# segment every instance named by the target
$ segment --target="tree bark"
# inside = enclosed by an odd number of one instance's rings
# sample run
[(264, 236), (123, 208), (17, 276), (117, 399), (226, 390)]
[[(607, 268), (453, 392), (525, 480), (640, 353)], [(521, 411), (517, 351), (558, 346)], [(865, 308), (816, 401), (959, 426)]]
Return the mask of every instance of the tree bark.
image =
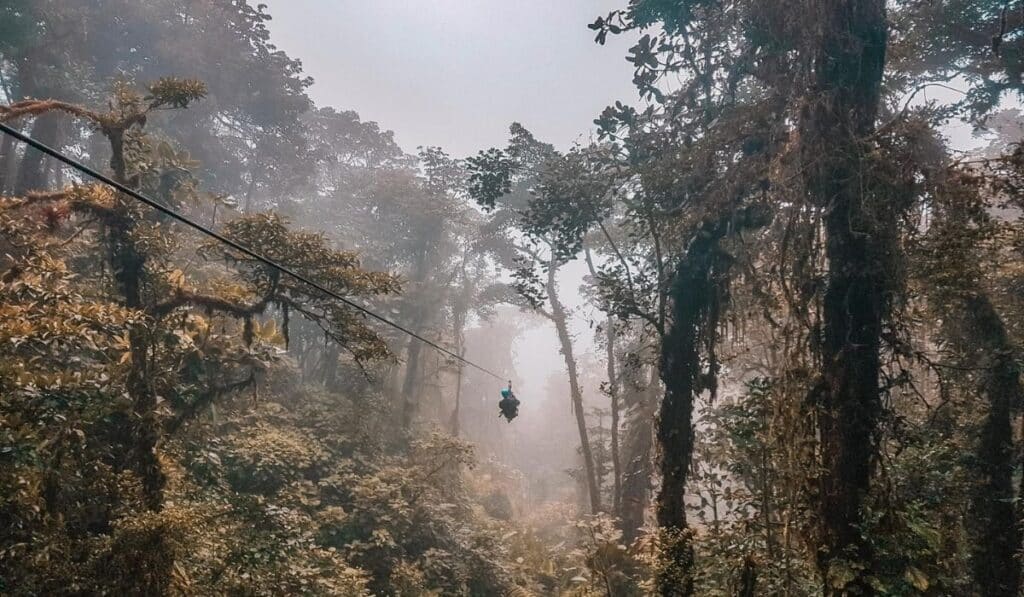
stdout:
[[(129, 332), (131, 366), (127, 378), (127, 391), (132, 400), (133, 423), (130, 428), (132, 450), (128, 457), (130, 465), (140, 477), (147, 506), (150, 510), (160, 511), (163, 504), (163, 490), (167, 480), (157, 454), (161, 428), (156, 417), (157, 397), (150, 383), (150, 351), (149, 332), (143, 325), (135, 325)], [(145, 306), (142, 294), (142, 283), (145, 272), (146, 258), (136, 245), (133, 233), (135, 225), (130, 198), (119, 195), (120, 206), (117, 221), (111, 223), (108, 234), (110, 259), (114, 275), (126, 307), (142, 312)], [(123, 130), (107, 131), (112, 151), (110, 163), (114, 179), (127, 186), (135, 186), (127, 179), (123, 148)]]
[[(611, 424), (611, 454), (613, 470), (613, 512), (622, 519), (622, 474), (619, 433), (620, 429), (620, 412), (621, 408), (619, 376), (617, 372), (615, 349), (615, 339), (614, 320), (610, 315), (606, 321), (606, 368), (608, 379), (608, 392), (610, 400)], [(594, 265), (589, 248), (585, 250), (586, 263), (591, 276), (596, 279), (598, 273)], [(605, 304), (605, 311), (610, 312), (610, 307)]]
[[(800, 125), (806, 185), (813, 201), (824, 213), (828, 278), (822, 309), (824, 328), (820, 347), (821, 377), (812, 395), (817, 404), (823, 473), (820, 480), (821, 543), (818, 560), (826, 595), (853, 593), (867, 595), (875, 592), (866, 579), (874, 570), (872, 551), (860, 532), (862, 503), (869, 489), (874, 463), (877, 424), (881, 410), (879, 382), (881, 334), (888, 274), (884, 257), (890, 225), (884, 209), (871, 205), (863, 183), (866, 173), (862, 167), (869, 135), (874, 131), (886, 54), (888, 31), (884, 0), (818, 0), (820, 30), (815, 50), (813, 84)], [(830, 572), (837, 559), (858, 562), (852, 582), (838, 586)]]
[[(659, 373), (657, 367), (652, 367), (650, 379), (647, 385), (635, 398), (635, 403), (631, 405), (631, 415), (626, 425), (625, 458), (622, 493), (622, 527), (624, 541), (628, 544), (633, 542), (639, 535), (639, 529), (645, 524), (645, 515), (650, 499), (651, 480), (654, 475), (652, 463), (652, 452), (654, 445), (654, 426), (658, 387)], [(629, 393), (622, 395), (629, 407)]]
[(402, 389), (403, 408), (402, 413), (402, 429), (407, 432), (411, 430), (415, 417), (418, 403), (417, 386), (422, 344), (416, 338), (410, 338), (406, 354), (406, 366)]
[(620, 387), (618, 379), (615, 352), (615, 335), (612, 318), (610, 316), (606, 323), (606, 361), (608, 380), (608, 390), (610, 398), (611, 422), (610, 438), (611, 444), (611, 454), (613, 470), (613, 506), (615, 514), (621, 517), (622, 477), (619, 438), (620, 416)]
[[(402, 408), (401, 425), (404, 432), (411, 431), (418, 407), (417, 382), (418, 382), (422, 343), (415, 338), (410, 337), (406, 353), (406, 365), (402, 388), (402, 394), (401, 398)], [(421, 289), (426, 279), (428, 270), (428, 259), (427, 250), (423, 248), (417, 256), (414, 271), (414, 280)], [(424, 316), (426, 309), (424, 302), (428, 299), (421, 293), (419, 297), (413, 297), (419, 302), (413, 307), (412, 329), (419, 333), (423, 331)]]
[(584, 469), (592, 514), (601, 512), (601, 498), (596, 473), (593, 452), (589, 437), (584, 410), (581, 387), (579, 383), (577, 364), (574, 355), (571, 336), (568, 330), (568, 318), (564, 307), (558, 297), (555, 276), (557, 269), (553, 264), (549, 264), (547, 290), (551, 311), (551, 319), (555, 326), (569, 379), (571, 399), (581, 444), (581, 451), (584, 461)]
[(3, 139), (0, 143), (0, 195), (5, 194), (10, 188), (13, 192), (10, 182), (14, 177), (13, 165), (16, 161), (16, 155), (14, 142), (14, 138), (9, 135), (3, 135)]
[(692, 415), (695, 398), (706, 389), (715, 392), (718, 366), (714, 354), (718, 325), (725, 308), (722, 288), (728, 279), (730, 262), (719, 249), (720, 241), (728, 235), (765, 225), (767, 215), (760, 205), (750, 205), (700, 226), (676, 267), (669, 295), (672, 302), (670, 326), (662, 342), (660, 373), (665, 389), (657, 429), (661, 460), (662, 486), (657, 499), (657, 519), (665, 544), (661, 569), (657, 581), (661, 595), (693, 595), (693, 549), (686, 516), (685, 491), (693, 454), (694, 443)]
[[(451, 433), (453, 437), (459, 437), (461, 431), (460, 429), (462, 381), (463, 375), (463, 368), (461, 363), (457, 363), (455, 402), (451, 418)], [(460, 350), (458, 354), (464, 357), (464, 351)]]
[[(22, 157), (15, 181), (14, 190), (14, 195), (22, 195), (29, 191), (38, 191), (47, 188), (46, 174), (47, 170), (46, 165), (47, 156), (39, 151), (32, 148), (26, 148)], [(56, 146), (59, 134), (59, 116), (54, 114), (44, 114), (37, 117), (32, 125), (30, 136), (51, 147)]]
[(1014, 501), (1013, 477), (1016, 466), (1013, 436), (1013, 416), (1024, 400), (1024, 394), (1014, 350), (1003, 321), (987, 296), (976, 294), (967, 298), (960, 310), (964, 333), (961, 348), (970, 353), (969, 362), (976, 370), (975, 377), (978, 394), (987, 400), (988, 408), (976, 447), (974, 473), (978, 478), (971, 492), (968, 528), (972, 535), (972, 571), (981, 594), (994, 597), (1011, 597), (1017, 595), (1021, 579), (1021, 565), (1016, 555), (1021, 547), (1022, 536)]
[(340, 353), (340, 347), (334, 342), (330, 340), (325, 340), (324, 346), (322, 352), (322, 381), (326, 389), (333, 391), (338, 389), (338, 373)]
[(693, 595), (693, 549), (686, 516), (685, 493), (694, 447), (692, 419), (694, 398), (702, 391), (700, 379), (701, 368), (700, 343), (715, 288), (712, 278), (715, 249), (721, 234), (715, 231), (709, 234), (699, 233), (677, 265), (671, 293), (672, 303), (672, 321), (662, 346), (661, 373), (665, 388), (657, 429), (661, 459), (662, 486), (657, 499), (657, 520), (665, 542), (662, 564), (657, 587), (662, 596)]
[[(460, 265), (459, 273), (460, 279), (460, 290), (452, 304), (452, 340), (455, 346), (455, 353), (464, 358), (466, 353), (465, 326), (474, 293), (474, 284), (467, 272), (468, 261), (471, 257), (469, 245), (464, 249)], [(461, 431), (460, 427), (462, 386), (464, 369), (462, 362), (456, 362), (456, 387), (455, 402), (451, 418), (451, 432), (454, 437), (458, 437)]]

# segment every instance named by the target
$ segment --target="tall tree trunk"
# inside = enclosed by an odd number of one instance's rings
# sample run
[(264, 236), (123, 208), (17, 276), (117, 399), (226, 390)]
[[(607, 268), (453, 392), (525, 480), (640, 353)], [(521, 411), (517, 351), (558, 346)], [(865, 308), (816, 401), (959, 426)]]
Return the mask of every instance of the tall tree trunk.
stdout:
[(419, 398), (417, 384), (421, 355), (422, 343), (414, 338), (410, 338), (406, 354), (406, 366), (402, 388), (402, 430), (407, 432), (411, 430), (416, 414)]
[[(26, 148), (22, 157), (14, 187), (14, 194), (21, 195), (29, 191), (46, 189), (47, 185), (46, 174), (47, 170), (46, 165), (47, 156), (39, 151), (32, 148)], [(44, 114), (37, 117), (32, 125), (30, 136), (49, 146), (53, 147), (57, 145), (59, 134), (59, 116), (54, 114)]]
[[(458, 437), (461, 431), (460, 427), (461, 409), (461, 398), (464, 372), (463, 363), (460, 361), (455, 363), (456, 367), (456, 377), (455, 400), (454, 406), (451, 417), (451, 433), (453, 437)], [(465, 346), (465, 337), (463, 328), (465, 324), (465, 314), (457, 314), (453, 318), (453, 337), (455, 344), (456, 352), (460, 357), (465, 358), (466, 351)]]
[(339, 366), (340, 348), (333, 340), (325, 340), (324, 346), (322, 352), (322, 381), (326, 389), (331, 390), (337, 390), (338, 384), (338, 380), (337, 375)]
[(695, 397), (702, 391), (700, 343), (716, 286), (711, 278), (717, 242), (721, 234), (698, 234), (677, 267), (670, 295), (673, 301), (671, 325), (662, 345), (661, 375), (665, 386), (665, 394), (661, 406), (657, 432), (660, 447), (662, 484), (657, 501), (657, 518), (665, 543), (662, 567), (658, 580), (660, 595), (693, 595), (693, 549), (686, 516), (685, 493), (694, 447), (692, 416)]
[[(881, 206), (872, 206), (865, 191), (863, 162), (877, 115), (888, 34), (884, 0), (817, 0), (819, 34), (815, 51), (813, 84), (801, 122), (801, 137), (806, 186), (814, 202), (824, 213), (828, 278), (822, 309), (824, 331), (821, 346), (821, 379), (813, 393), (817, 403), (823, 474), (820, 479), (821, 544), (817, 561), (823, 576), (825, 594), (875, 594), (866, 577), (874, 570), (870, 548), (860, 533), (861, 507), (870, 485), (876, 445), (875, 435), (881, 408), (879, 382), (881, 337), (887, 275), (883, 256), (891, 226)], [(829, 572), (838, 559), (857, 561), (862, 567), (848, 584), (839, 583)]]
[[(614, 320), (610, 315), (606, 321), (606, 368), (608, 379), (608, 392), (610, 399), (611, 423), (611, 455), (613, 470), (613, 512), (622, 519), (622, 472), (619, 435), (620, 427), (620, 386), (617, 368), (615, 350), (615, 337)], [(598, 273), (594, 265), (590, 250), (586, 247), (585, 252), (586, 263), (592, 277), (597, 278)], [(609, 305), (605, 305), (605, 312), (610, 310)]]
[[(457, 363), (455, 402), (451, 418), (451, 435), (458, 438), (460, 434), (461, 401), (463, 370), (462, 363)], [(460, 350), (458, 354), (464, 357), (464, 351)]]
[[(630, 393), (623, 393), (623, 400), (630, 409), (630, 415), (626, 427), (625, 450), (625, 462), (622, 491), (622, 528), (624, 541), (629, 544), (639, 536), (639, 529), (645, 524), (645, 516), (650, 498), (651, 480), (654, 474), (652, 456), (654, 444), (654, 424), (659, 384), (659, 372), (657, 367), (652, 367), (649, 383), (640, 392), (632, 396), (635, 401), (631, 404)], [(627, 383), (620, 386), (626, 388)]]
[(14, 142), (14, 138), (9, 135), (3, 135), (3, 139), (0, 143), (0, 195), (6, 194), (8, 190), (13, 190), (10, 183), (13, 179), (13, 165), (16, 161), (16, 150)]
[(672, 302), (671, 323), (662, 343), (660, 374), (665, 387), (657, 429), (661, 460), (662, 486), (657, 499), (657, 518), (665, 546), (658, 581), (659, 592), (663, 595), (693, 595), (693, 549), (686, 516), (685, 491), (694, 449), (693, 407), (696, 397), (705, 390), (715, 392), (718, 365), (714, 353), (718, 326), (724, 310), (722, 286), (728, 281), (730, 261), (722, 255), (718, 245), (725, 236), (765, 225), (767, 216), (762, 206), (752, 205), (704, 223), (694, 236), (676, 267), (669, 295)]
[[(417, 384), (420, 373), (422, 343), (417, 339), (410, 337), (406, 352), (406, 365), (401, 392), (401, 427), (404, 432), (411, 431), (418, 407), (419, 398)], [(423, 333), (424, 321), (427, 308), (425, 304), (427, 297), (423, 295), (422, 288), (427, 276), (428, 268), (428, 260), (427, 249), (422, 249), (417, 256), (414, 267), (414, 281), (420, 289), (419, 295), (411, 299), (417, 301), (413, 308), (411, 327), (417, 333)]]
[[(459, 269), (460, 291), (452, 302), (452, 340), (455, 346), (455, 353), (464, 358), (466, 353), (465, 326), (474, 293), (474, 282), (470, 279), (467, 268), (468, 262), (471, 257), (471, 248), (468, 244), (464, 249)], [(456, 364), (456, 389), (455, 402), (451, 418), (451, 432), (454, 437), (458, 437), (460, 433), (461, 401), (463, 374), (463, 362), (459, 361)]]
[[(129, 429), (131, 448), (127, 461), (140, 477), (148, 508), (158, 512), (163, 506), (163, 489), (167, 481), (157, 454), (160, 435), (160, 427), (156, 411), (158, 405), (156, 394), (150, 383), (150, 350), (149, 331), (144, 324), (136, 324), (129, 332), (131, 365), (127, 378), (127, 391), (132, 400), (133, 420)], [(130, 198), (119, 195), (118, 199), (122, 204), (118, 211), (121, 215), (109, 226), (109, 253), (114, 276), (126, 307), (143, 312), (145, 307), (142, 291), (146, 262), (145, 256), (137, 247), (134, 236), (133, 211)], [(114, 179), (130, 187), (135, 185), (127, 177), (124, 156), (124, 131), (113, 129), (107, 132), (112, 152), (110, 163)]]
[(619, 438), (620, 416), (620, 385), (618, 379), (615, 352), (615, 334), (612, 318), (609, 317), (606, 323), (606, 361), (608, 380), (608, 392), (610, 397), (611, 423), (611, 455), (613, 470), (613, 506), (615, 514), (621, 517), (622, 477)]
[(981, 594), (994, 597), (1011, 597), (1017, 595), (1021, 579), (1021, 564), (1016, 556), (1021, 547), (1022, 536), (1014, 501), (1013, 477), (1016, 465), (1012, 426), (1014, 414), (1024, 399), (1018, 364), (1003, 321), (987, 296), (976, 294), (967, 298), (959, 310), (963, 333), (959, 347), (968, 353), (968, 362), (976, 371), (975, 378), (978, 394), (987, 400), (988, 408), (976, 447), (974, 473), (977, 479), (971, 493), (968, 528), (972, 535), (972, 571)]
[(555, 277), (557, 269), (551, 262), (548, 272), (547, 291), (551, 309), (551, 319), (555, 326), (569, 379), (571, 399), (580, 439), (581, 451), (584, 461), (584, 470), (590, 501), (591, 511), (594, 515), (601, 511), (601, 499), (592, 447), (590, 443), (583, 404), (582, 391), (579, 381), (577, 365), (574, 355), (571, 336), (568, 329), (568, 317), (565, 309), (558, 296)]

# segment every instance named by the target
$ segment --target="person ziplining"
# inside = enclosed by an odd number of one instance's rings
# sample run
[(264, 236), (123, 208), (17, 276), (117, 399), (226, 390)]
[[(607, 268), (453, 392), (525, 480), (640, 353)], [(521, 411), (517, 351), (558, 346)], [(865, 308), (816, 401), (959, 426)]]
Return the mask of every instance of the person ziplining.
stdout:
[(499, 404), (499, 416), (504, 416), (509, 423), (518, 416), (518, 409), (520, 402), (516, 397), (512, 390), (512, 383), (510, 379), (508, 386), (500, 391), (502, 398)]
[[(103, 183), (116, 190), (195, 230), (317, 290), (359, 312), (420, 341), (441, 353), (497, 379), (502, 379), (498, 374), (443, 347), (415, 332), (410, 330), (314, 280), (243, 245), (202, 225), (153, 199), (112, 179), (0, 121), (0, 132), (26, 144), (89, 177)], [(500, 416), (504, 416), (509, 423), (518, 416), (519, 401), (512, 390), (512, 383), (509, 379), (508, 387), (501, 390), (502, 399), (499, 403)]]

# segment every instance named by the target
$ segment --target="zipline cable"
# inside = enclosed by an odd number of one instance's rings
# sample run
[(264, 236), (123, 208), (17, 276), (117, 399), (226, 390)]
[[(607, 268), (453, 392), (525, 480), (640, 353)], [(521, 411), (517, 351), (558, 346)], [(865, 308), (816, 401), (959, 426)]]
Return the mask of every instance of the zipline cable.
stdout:
[(128, 187), (0, 121), (0, 131), (84, 174), (107, 185), (188, 226), (214, 239), (331, 297), (362, 313), (420, 341), (440, 352), (499, 380), (505, 380), (507, 376), (502, 376), (457, 354), (381, 315), (366, 308), (283, 265), (244, 246)]

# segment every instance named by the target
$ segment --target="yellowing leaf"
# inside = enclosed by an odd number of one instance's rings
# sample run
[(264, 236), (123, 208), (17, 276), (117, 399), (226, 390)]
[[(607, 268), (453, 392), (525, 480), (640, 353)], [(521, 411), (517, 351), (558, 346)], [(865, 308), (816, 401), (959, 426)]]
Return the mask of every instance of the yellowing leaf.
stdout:
[(176, 269), (166, 275), (169, 282), (173, 285), (177, 287), (184, 287), (185, 283), (185, 275), (183, 271), (179, 269)]
[(130, 349), (130, 341), (127, 333), (119, 336), (115, 336), (113, 344), (114, 348), (125, 350)]
[(828, 577), (830, 585), (836, 589), (843, 589), (857, 577), (857, 569), (860, 568), (847, 560), (837, 559), (832, 561), (828, 571)]
[(261, 325), (259, 322), (253, 321), (253, 334), (263, 342), (268, 344), (281, 345), (284, 343), (284, 339), (277, 327), (275, 320), (272, 319)]
[(907, 568), (904, 575), (906, 580), (919, 591), (926, 592), (930, 585), (928, 578), (922, 571), (912, 566)]

